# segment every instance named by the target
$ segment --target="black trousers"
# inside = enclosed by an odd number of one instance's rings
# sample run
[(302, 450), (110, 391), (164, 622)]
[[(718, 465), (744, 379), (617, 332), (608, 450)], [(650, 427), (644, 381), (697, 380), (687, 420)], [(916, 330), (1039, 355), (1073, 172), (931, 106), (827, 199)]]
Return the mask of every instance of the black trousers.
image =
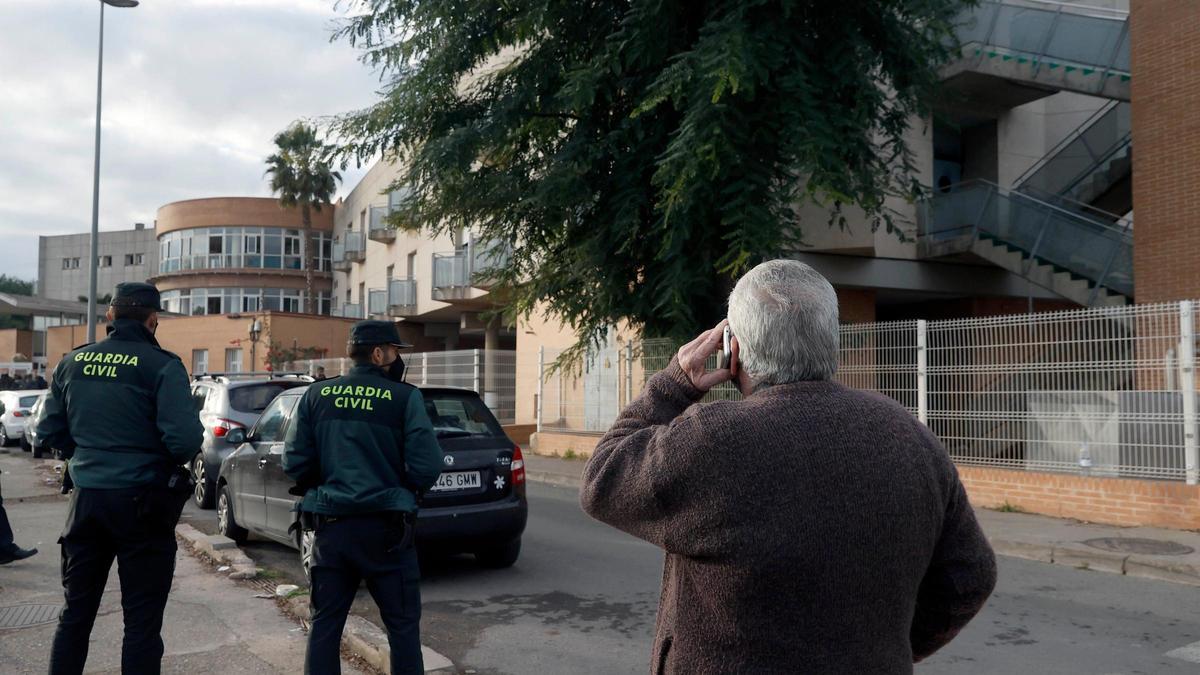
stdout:
[(311, 595), (312, 621), (305, 661), (305, 674), (324, 675), (340, 673), (340, 644), (344, 625), (361, 580), (365, 579), (367, 587), (379, 609), (388, 634), (391, 657), (391, 670), (394, 675), (421, 675), (424, 671), (419, 634), (420, 611), (419, 566), (415, 548), (410, 544), (400, 548), (397, 530), (385, 515), (366, 515), (319, 523), (316, 531), (311, 574)]
[(159, 674), (164, 648), (160, 634), (164, 612), (174, 573), (176, 544), (171, 514), (147, 513), (142, 504), (147, 491), (142, 488), (113, 489), (107, 490), (76, 488), (71, 495), (66, 526), (60, 541), (62, 552), (62, 578), (66, 601), (54, 637), (49, 672), (53, 675), (82, 673), (87, 658), (90, 636), (113, 560), (117, 560), (125, 631), (122, 646), (122, 672), (126, 674)]
[(10, 551), (15, 548), (14, 535), (3, 504), (2, 494), (0, 497), (0, 551)]

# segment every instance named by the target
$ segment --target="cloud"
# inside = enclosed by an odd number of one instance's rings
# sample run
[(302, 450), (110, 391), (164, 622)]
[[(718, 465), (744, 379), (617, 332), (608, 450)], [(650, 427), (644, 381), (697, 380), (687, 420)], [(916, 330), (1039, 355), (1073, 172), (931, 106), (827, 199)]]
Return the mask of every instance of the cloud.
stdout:
[[(379, 79), (357, 60), (357, 53), (345, 43), (330, 43), (331, 28), (338, 15), (331, 0), (144, 0), (139, 8), (106, 10), (100, 205), (100, 229), (127, 229), (135, 222), (152, 223), (158, 206), (180, 199), (226, 195), (269, 196), (262, 160), (272, 151), (272, 135), (295, 119), (320, 117), (359, 108), (374, 102)], [(77, 0), (6, 0), (0, 8), (0, 25), (23, 27), (0, 40), (0, 153), (0, 237), (6, 253), (0, 271), (26, 278), (36, 277), (37, 235), (83, 232), (90, 228), (91, 214), (98, 13)], [(349, 193), (365, 169), (347, 170), (340, 194)]]

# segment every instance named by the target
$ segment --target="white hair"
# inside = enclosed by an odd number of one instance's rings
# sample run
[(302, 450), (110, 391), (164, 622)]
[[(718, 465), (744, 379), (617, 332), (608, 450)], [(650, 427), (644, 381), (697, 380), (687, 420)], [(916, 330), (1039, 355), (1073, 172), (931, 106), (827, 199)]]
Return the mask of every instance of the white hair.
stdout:
[(774, 385), (802, 381), (831, 379), (836, 372), (839, 352), (839, 317), (837, 296), (831, 284), (813, 268), (799, 261), (779, 259), (762, 263), (745, 274), (738, 282), (728, 299), (728, 323), (739, 344), (739, 363), (756, 384)]

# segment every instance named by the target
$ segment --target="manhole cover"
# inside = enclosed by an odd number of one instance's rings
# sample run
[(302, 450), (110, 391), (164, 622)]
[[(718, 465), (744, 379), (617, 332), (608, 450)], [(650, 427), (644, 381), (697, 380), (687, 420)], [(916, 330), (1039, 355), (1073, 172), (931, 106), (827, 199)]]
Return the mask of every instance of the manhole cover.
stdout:
[(31, 605), (21, 605), (0, 607), (0, 629), (9, 629), (22, 628), (57, 622), (61, 606), (55, 605), (29, 604)]
[(1109, 537), (1087, 540), (1082, 543), (1098, 549), (1120, 553), (1156, 555), (1183, 555), (1193, 553), (1195, 549), (1191, 547), (1172, 541), (1140, 538)]

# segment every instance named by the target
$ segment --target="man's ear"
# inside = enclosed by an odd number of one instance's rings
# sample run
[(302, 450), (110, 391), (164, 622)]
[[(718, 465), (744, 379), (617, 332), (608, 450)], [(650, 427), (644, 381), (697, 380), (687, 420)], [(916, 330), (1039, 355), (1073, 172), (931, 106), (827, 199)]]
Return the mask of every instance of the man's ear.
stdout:
[(740, 348), (738, 340), (736, 336), (731, 337), (731, 350), (729, 367), (731, 375), (735, 377), (737, 376), (739, 368), (739, 358)]

